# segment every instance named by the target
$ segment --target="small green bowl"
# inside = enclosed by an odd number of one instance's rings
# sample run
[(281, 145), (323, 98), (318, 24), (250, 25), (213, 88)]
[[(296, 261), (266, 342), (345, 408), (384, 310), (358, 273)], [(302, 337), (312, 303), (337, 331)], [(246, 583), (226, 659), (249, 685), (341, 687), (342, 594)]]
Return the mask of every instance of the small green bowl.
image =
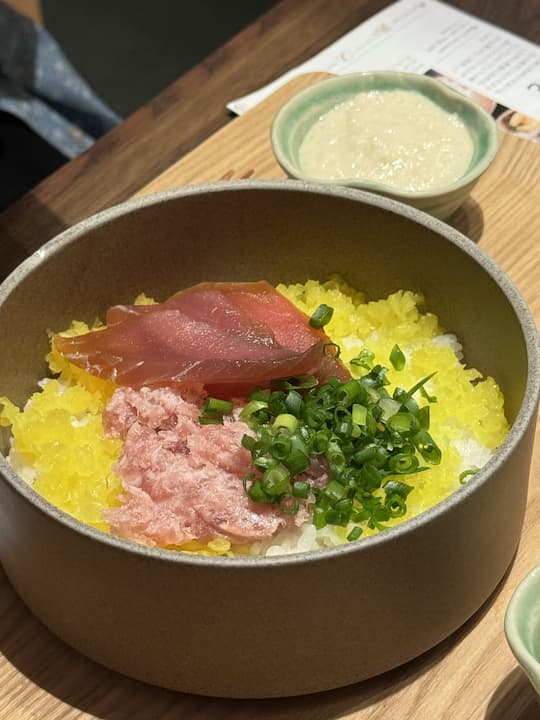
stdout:
[[(495, 122), (489, 114), (465, 97), (438, 81), (422, 75), (387, 71), (378, 71), (343, 75), (319, 82), (293, 96), (276, 114), (271, 129), (271, 140), (274, 153), (278, 161), (289, 176), (303, 180), (350, 186), (374, 192), (402, 201), (441, 219), (446, 219), (462, 204), (479, 178), (494, 158), (499, 146), (499, 133)], [(473, 142), (474, 150), (467, 172), (451, 184), (428, 191), (408, 191), (396, 189), (385, 184), (356, 178), (348, 180), (323, 180), (308, 175), (303, 171), (299, 161), (299, 149), (308, 131), (321, 115), (355, 95), (374, 90), (384, 91), (395, 90), (407, 90), (419, 92), (448, 112), (457, 113), (468, 129)]]
[(505, 634), (512, 652), (531, 681), (536, 691), (540, 696), (540, 564), (527, 575), (514, 592), (507, 609), (505, 617)]

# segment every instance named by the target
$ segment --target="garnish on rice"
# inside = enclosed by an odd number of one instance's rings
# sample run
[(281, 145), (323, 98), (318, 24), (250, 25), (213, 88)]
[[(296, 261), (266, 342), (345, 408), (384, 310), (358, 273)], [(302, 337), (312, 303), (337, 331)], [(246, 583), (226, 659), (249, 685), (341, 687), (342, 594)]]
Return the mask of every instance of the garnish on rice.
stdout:
[[(387, 389), (386, 368), (376, 365), (359, 378), (344, 382), (335, 378), (302, 394), (294, 389), (273, 391), (257, 389), (250, 394), (248, 403), (240, 415), (256, 434), (243, 436), (243, 445), (250, 451), (255, 471), (243, 477), (247, 493), (254, 502), (276, 504), (283, 512), (296, 513), (301, 500), (311, 500), (313, 505), (313, 522), (317, 530), (329, 525), (350, 527), (347, 540), (357, 539), (363, 531), (362, 522), (370, 528), (383, 529), (386, 521), (407, 514), (406, 499), (414, 486), (396, 480), (400, 476), (417, 474), (441, 462), (441, 452), (429, 432), (429, 406), (419, 407), (413, 395), (433, 376), (429, 376), (407, 391), (396, 386), (391, 396)], [(310, 473), (313, 458), (324, 467), (324, 480), (319, 476), (313, 483)], [(404, 369), (404, 355), (396, 344), (391, 353), (391, 361)]]

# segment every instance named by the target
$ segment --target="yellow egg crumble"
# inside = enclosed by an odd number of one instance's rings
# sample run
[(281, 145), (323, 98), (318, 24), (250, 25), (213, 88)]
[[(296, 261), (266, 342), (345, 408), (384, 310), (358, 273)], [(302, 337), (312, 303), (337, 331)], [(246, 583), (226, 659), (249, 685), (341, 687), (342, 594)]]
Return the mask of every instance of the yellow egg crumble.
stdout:
[[(341, 350), (341, 358), (356, 378), (367, 371), (350, 363), (364, 348), (373, 351), (376, 362), (389, 368), (390, 393), (396, 385), (406, 389), (436, 371), (425, 387), (427, 394), (438, 399), (430, 404), (430, 433), (442, 450), (442, 462), (415, 476), (411, 483), (414, 487), (407, 500), (408, 513), (403, 517), (390, 520), (387, 524), (397, 524), (431, 507), (459, 487), (459, 475), (465, 469), (483, 464), (509, 431), (504, 414), (502, 393), (492, 378), (482, 379), (481, 372), (466, 367), (456, 359), (454, 336), (445, 336), (436, 316), (420, 311), (424, 298), (409, 291), (399, 291), (382, 300), (367, 303), (364, 296), (336, 277), (325, 283), (315, 281), (287, 286), (279, 285), (278, 290), (309, 316), (323, 303), (334, 309), (333, 317), (324, 329)], [(121, 450), (121, 441), (104, 438), (101, 415), (115, 388), (115, 384), (93, 376), (70, 364), (53, 348), (46, 358), (55, 379), (46, 379), (21, 411), (6, 398), (0, 397), (0, 425), (11, 426), (12, 434), (11, 462), (15, 469), (52, 503), (80, 520), (104, 531), (110, 530), (101, 518), (102, 509), (116, 505), (122, 485), (112, 470)], [(178, 549), (210, 555), (249, 553), (249, 547), (233, 547), (227, 540), (217, 539), (205, 545), (194, 541)], [(402, 371), (392, 370), (389, 360), (391, 350), (397, 343), (407, 358)], [(89, 332), (86, 324), (74, 321), (66, 333), (74, 335)], [(344, 541), (347, 528), (331, 528)], [(151, 297), (139, 296), (137, 303), (152, 303)], [(429, 401), (417, 394), (419, 406)]]

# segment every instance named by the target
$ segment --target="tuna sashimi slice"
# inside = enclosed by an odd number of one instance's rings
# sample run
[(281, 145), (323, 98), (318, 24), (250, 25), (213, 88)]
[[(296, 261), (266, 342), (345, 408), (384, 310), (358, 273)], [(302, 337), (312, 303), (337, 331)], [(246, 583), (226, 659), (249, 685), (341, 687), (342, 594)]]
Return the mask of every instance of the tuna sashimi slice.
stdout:
[(112, 380), (117, 384), (137, 388), (154, 385), (201, 384), (208, 390), (217, 389), (221, 395), (237, 395), (257, 385), (267, 386), (272, 379), (308, 373), (315, 374), (322, 382), (334, 375), (345, 381), (350, 376), (338, 359), (324, 355), (324, 345), (330, 340), (323, 331), (310, 327), (308, 318), (266, 281), (250, 283), (201, 283), (178, 293), (162, 304), (139, 306), (115, 306), (107, 312), (107, 328), (75, 337), (56, 336), (53, 341), (58, 350), (72, 363), (93, 374)]

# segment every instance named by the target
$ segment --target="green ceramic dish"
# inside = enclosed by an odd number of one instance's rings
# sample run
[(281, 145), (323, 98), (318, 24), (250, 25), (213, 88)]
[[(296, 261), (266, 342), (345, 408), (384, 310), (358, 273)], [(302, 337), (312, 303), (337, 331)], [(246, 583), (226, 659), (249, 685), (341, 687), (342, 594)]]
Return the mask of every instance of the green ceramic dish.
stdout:
[(489, 114), (471, 101), (440, 82), (425, 76), (408, 73), (381, 71), (338, 76), (318, 83), (298, 93), (283, 106), (274, 118), (271, 130), (271, 142), (277, 160), (290, 177), (312, 181), (318, 180), (305, 174), (299, 162), (299, 149), (309, 129), (324, 113), (358, 93), (376, 90), (410, 90), (423, 94), (446, 111), (458, 114), (468, 129), (473, 141), (474, 151), (467, 172), (456, 181), (442, 188), (420, 192), (399, 190), (384, 184), (360, 179), (325, 181), (325, 183), (346, 185), (378, 193), (412, 205), (441, 219), (449, 217), (464, 201), (475, 184), (494, 158), (499, 146), (499, 134), (495, 122)]
[(512, 652), (530, 679), (536, 691), (540, 696), (540, 564), (531, 571), (519, 585), (515, 591), (508, 606), (505, 618), (505, 633)]

